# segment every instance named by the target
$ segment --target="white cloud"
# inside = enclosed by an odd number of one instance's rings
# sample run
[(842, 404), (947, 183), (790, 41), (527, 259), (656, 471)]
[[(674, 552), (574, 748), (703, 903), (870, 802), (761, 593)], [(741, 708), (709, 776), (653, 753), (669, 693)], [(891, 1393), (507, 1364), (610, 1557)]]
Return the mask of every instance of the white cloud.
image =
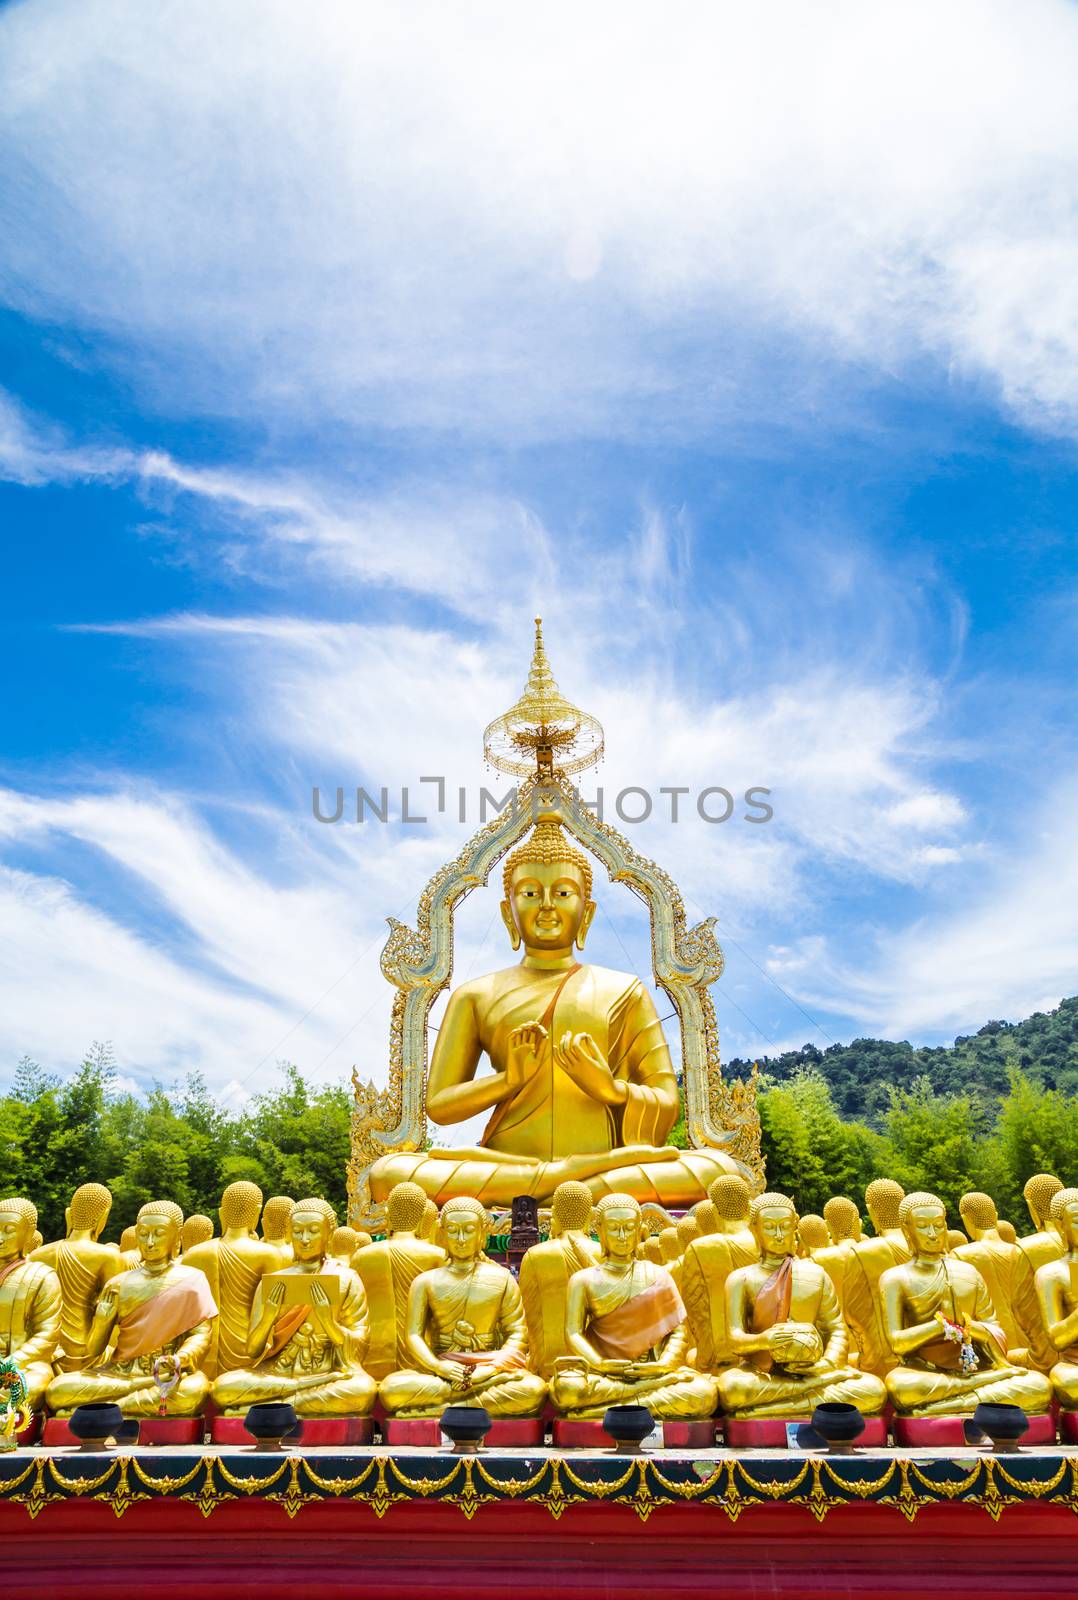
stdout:
[[(17, 308), (103, 331), (117, 355), (132, 340), (164, 406), (195, 391), (209, 410), (325, 420), (561, 434), (599, 426), (731, 430), (750, 412), (790, 421), (819, 404), (821, 350), (887, 374), (929, 354), (942, 370), (986, 380), (1028, 421), (1071, 428), (1078, 413), (1078, 15), (1064, 0), (867, 7), (847, 1), (731, 6), (551, 3), (541, 17), (488, 2), (460, 7), (327, 4), (301, 11), (284, 0), (189, 4), (164, 14), (130, 0), (44, 0), (3, 13), (3, 118), (19, 203), (8, 210), (6, 285)], [(789, 332), (805, 337), (812, 371), (790, 357)], [(770, 335), (784, 339), (782, 363), (768, 362)]]

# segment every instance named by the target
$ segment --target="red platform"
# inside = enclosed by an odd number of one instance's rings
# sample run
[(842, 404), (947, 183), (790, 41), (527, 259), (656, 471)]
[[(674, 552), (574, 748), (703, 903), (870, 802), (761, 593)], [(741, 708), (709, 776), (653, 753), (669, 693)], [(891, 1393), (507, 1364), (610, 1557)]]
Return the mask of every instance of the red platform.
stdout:
[[(729, 1449), (786, 1449), (788, 1444), (787, 1427), (811, 1423), (810, 1417), (794, 1418), (741, 1419), (729, 1416), (725, 1420), (725, 1442)], [(878, 1448), (886, 1445), (888, 1428), (886, 1417), (864, 1418), (866, 1428), (854, 1443), (857, 1448)]]
[(1060, 1436), (1063, 1441), (1074, 1444), (1078, 1442), (1078, 1412), (1063, 1410), (1059, 1413)]
[[(515, 1448), (542, 1447), (544, 1440), (545, 1424), (541, 1418), (492, 1418), (492, 1429), (482, 1442), (483, 1448)], [(387, 1445), (440, 1448), (442, 1440), (439, 1418), (387, 1418), (382, 1425), (383, 1437)]]
[[(202, 1418), (165, 1418), (139, 1418), (139, 1446), (182, 1446), (202, 1443), (204, 1424)], [(52, 1417), (45, 1422), (42, 1444), (47, 1447), (80, 1446), (81, 1442), (71, 1431), (67, 1419)]]
[[(594, 1451), (607, 1451), (614, 1448), (614, 1440), (605, 1432), (601, 1420), (554, 1418), (552, 1426), (553, 1446), (558, 1449), (578, 1449)], [(662, 1423), (664, 1447), (672, 1449), (707, 1449), (715, 1444), (715, 1423), (712, 1418), (694, 1421), (670, 1421)]]
[[(374, 1433), (374, 1423), (370, 1417), (362, 1418), (312, 1418), (302, 1419), (301, 1443), (303, 1447), (371, 1445)], [(212, 1444), (255, 1447), (255, 1440), (246, 1430), (243, 1418), (217, 1415), (210, 1422), (210, 1440)]]
[[(971, 1419), (963, 1416), (943, 1416), (919, 1418), (897, 1416), (893, 1422), (896, 1446), (910, 1448), (969, 1448), (965, 1434), (965, 1422)], [(1029, 1429), (1018, 1442), (1021, 1446), (1048, 1445), (1055, 1443), (1056, 1435), (1055, 1421), (1050, 1414), (1028, 1416)]]

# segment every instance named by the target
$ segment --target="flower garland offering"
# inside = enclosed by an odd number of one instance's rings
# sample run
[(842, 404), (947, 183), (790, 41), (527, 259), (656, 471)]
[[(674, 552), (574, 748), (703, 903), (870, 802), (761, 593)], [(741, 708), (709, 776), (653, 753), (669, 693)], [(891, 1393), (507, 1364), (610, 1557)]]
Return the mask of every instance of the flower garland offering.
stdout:
[(937, 1311), (934, 1318), (940, 1326), (943, 1337), (948, 1341), (959, 1345), (959, 1367), (962, 1374), (967, 1377), (977, 1370), (979, 1364), (977, 1354), (971, 1339), (971, 1329), (968, 1320), (955, 1321), (948, 1318), (941, 1311)]

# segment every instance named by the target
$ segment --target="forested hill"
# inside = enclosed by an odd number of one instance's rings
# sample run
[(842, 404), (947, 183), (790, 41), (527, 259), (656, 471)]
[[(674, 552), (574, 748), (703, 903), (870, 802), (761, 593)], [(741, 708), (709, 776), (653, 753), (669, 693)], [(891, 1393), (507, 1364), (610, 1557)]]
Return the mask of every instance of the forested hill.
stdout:
[[(1055, 1011), (1035, 1013), (1022, 1022), (989, 1021), (973, 1035), (957, 1037), (953, 1046), (914, 1047), (907, 1043), (859, 1037), (847, 1045), (832, 1045), (822, 1050), (811, 1044), (777, 1056), (759, 1058), (760, 1069), (771, 1083), (779, 1084), (810, 1068), (823, 1074), (841, 1115), (881, 1126), (889, 1105), (889, 1088), (910, 1089), (916, 1080), (927, 1078), (937, 1094), (965, 1094), (982, 1101), (994, 1100), (1007, 1093), (1010, 1071), (1018, 1067), (1032, 1083), (1070, 1095), (1078, 1094), (1078, 996), (1063, 1000)], [(731, 1076), (746, 1076), (753, 1062), (736, 1058), (724, 1064), (724, 1072)]]

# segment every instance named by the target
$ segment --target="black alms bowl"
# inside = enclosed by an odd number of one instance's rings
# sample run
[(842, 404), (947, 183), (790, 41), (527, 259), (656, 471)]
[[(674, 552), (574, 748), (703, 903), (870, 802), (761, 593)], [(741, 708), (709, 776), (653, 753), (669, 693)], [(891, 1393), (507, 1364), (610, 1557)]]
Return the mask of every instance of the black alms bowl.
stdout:
[(122, 1428), (124, 1420), (120, 1407), (114, 1403), (81, 1404), (75, 1408), (68, 1422), (70, 1432), (79, 1440), (85, 1442), (102, 1442)]
[(491, 1416), (485, 1407), (465, 1406), (449, 1406), (440, 1417), (440, 1429), (457, 1445), (478, 1445), (491, 1430), (493, 1425)]
[(261, 1403), (250, 1407), (244, 1418), (244, 1428), (260, 1443), (271, 1444), (282, 1440), (297, 1430), (298, 1420), (294, 1409), (290, 1404), (282, 1402)]
[(638, 1446), (652, 1432), (655, 1425), (653, 1415), (647, 1407), (639, 1405), (623, 1405), (608, 1408), (603, 1419), (603, 1430), (619, 1445)]
[(851, 1445), (865, 1430), (865, 1420), (859, 1410), (849, 1403), (824, 1402), (816, 1406), (811, 1419), (811, 1428), (829, 1445)]
[(1017, 1441), (1028, 1431), (1029, 1425), (1027, 1414), (1020, 1406), (1007, 1404), (981, 1403), (975, 1409), (972, 1419), (973, 1424), (985, 1434), (997, 1448), (1014, 1448)]

